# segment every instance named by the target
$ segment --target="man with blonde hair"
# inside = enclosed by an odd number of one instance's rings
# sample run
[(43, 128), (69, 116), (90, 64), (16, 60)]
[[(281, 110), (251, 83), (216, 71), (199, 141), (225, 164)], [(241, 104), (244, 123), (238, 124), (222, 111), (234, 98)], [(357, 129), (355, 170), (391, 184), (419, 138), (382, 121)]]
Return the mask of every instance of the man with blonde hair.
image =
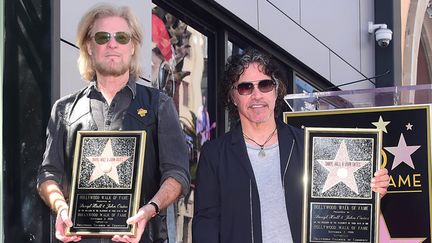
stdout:
[[(47, 128), (47, 142), (43, 160), (38, 173), (38, 191), (41, 197), (56, 214), (55, 232), (56, 238), (63, 242), (79, 241), (86, 242), (167, 242), (166, 213), (165, 209), (181, 195), (188, 193), (190, 180), (187, 149), (172, 99), (157, 90), (135, 83), (140, 74), (139, 56), (143, 35), (138, 21), (128, 7), (120, 7), (104, 4), (90, 9), (82, 18), (78, 27), (77, 42), (80, 49), (79, 68), (82, 78), (89, 81), (88, 86), (73, 94), (60, 99), (54, 104)], [(68, 196), (71, 183), (71, 173), (75, 138), (78, 130), (146, 130), (146, 148), (140, 207), (137, 214), (128, 219), (127, 224), (138, 224), (136, 237), (116, 235), (110, 239), (88, 238), (77, 236), (65, 236), (65, 228), (74, 224), (68, 216)], [(138, 112), (139, 108), (144, 109), (146, 114)]]

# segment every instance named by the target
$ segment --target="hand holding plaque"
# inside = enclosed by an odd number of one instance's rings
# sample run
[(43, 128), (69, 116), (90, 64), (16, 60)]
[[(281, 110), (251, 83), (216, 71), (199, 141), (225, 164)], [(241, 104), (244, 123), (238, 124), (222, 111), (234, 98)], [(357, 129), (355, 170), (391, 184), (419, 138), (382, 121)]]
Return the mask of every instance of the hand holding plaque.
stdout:
[(75, 152), (69, 215), (74, 225), (66, 230), (66, 235), (90, 235), (97, 236), (128, 235), (135, 235), (136, 225), (127, 225), (126, 220), (137, 213), (139, 205), (144, 159), (145, 131), (79, 131), (77, 135)]

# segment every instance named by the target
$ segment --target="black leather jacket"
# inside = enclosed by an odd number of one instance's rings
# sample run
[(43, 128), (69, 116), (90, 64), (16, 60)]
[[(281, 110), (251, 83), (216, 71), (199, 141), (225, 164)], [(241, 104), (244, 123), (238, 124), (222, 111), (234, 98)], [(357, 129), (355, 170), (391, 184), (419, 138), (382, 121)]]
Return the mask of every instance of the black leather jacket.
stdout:
[[(159, 116), (160, 99), (168, 102), (164, 105), (172, 105), (172, 100), (157, 90), (137, 84), (137, 95), (131, 102), (122, 123), (122, 130), (145, 130), (147, 134), (144, 170), (144, 175), (142, 181), (142, 190), (140, 204), (143, 205), (151, 199), (159, 189), (161, 182), (168, 177), (172, 177), (182, 184), (184, 193), (189, 190), (189, 184), (188, 155), (186, 145), (177, 116), (173, 117), (173, 112), (165, 112)], [(77, 130), (98, 130), (90, 112), (89, 98), (86, 96), (88, 87), (74, 94), (61, 99), (54, 105), (50, 123), (54, 122), (55, 126), (49, 125), (47, 131), (48, 136), (47, 144), (53, 141), (62, 141), (63, 146), (58, 146), (57, 156), (46, 150), (44, 156), (44, 160), (41, 166), (38, 177), (38, 184), (48, 179), (53, 179), (63, 186), (63, 191), (67, 199), (69, 190), (72, 171), (72, 162)], [(162, 210), (160, 214), (153, 218), (148, 224), (140, 242), (164, 242), (167, 238), (166, 211)], [(169, 127), (170, 136), (162, 141), (158, 139), (159, 119), (168, 119), (169, 125), (164, 122), (164, 127)], [(148, 110), (146, 115), (142, 117), (136, 111), (141, 108)], [(57, 159), (63, 161), (63, 170), (52, 161)], [(165, 149), (159, 148), (159, 144), (164, 144)], [(161, 163), (162, 152), (164, 159)], [(51, 139), (50, 136), (58, 136)], [(174, 107), (168, 111), (175, 110)], [(56, 175), (61, 172), (60, 176)]]

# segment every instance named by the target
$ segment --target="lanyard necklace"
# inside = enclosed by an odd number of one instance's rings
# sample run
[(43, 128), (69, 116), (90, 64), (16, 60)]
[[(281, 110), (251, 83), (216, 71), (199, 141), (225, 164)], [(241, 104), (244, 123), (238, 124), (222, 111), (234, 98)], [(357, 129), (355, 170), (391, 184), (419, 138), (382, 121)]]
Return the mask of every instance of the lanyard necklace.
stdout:
[(249, 140), (253, 142), (260, 147), (260, 150), (258, 154), (259, 157), (265, 157), (266, 155), (264, 150), (264, 146), (268, 143), (275, 133), (276, 131), (276, 127), (263, 144), (260, 144), (256, 142), (256, 141), (249, 137), (244, 133), (243, 132), (244, 138), (247, 138), (245, 139)]

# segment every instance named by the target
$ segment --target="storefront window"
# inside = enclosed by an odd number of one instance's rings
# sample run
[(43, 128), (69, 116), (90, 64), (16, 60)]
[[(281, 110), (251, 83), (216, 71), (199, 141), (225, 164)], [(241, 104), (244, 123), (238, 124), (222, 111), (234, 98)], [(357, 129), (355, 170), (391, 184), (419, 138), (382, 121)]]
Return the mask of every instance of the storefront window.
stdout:
[(245, 46), (242, 46), (238, 44), (234, 41), (228, 40), (227, 45), (227, 57), (231, 56), (232, 55), (242, 54), (246, 48)]
[(208, 91), (207, 76), (207, 49), (208, 37), (170, 13), (159, 7), (155, 6), (152, 10), (152, 38), (153, 42), (152, 51), (152, 72), (151, 83), (153, 87), (161, 90), (173, 98), (175, 103), (190, 151), (190, 160), (192, 179), (194, 179), (197, 161), (201, 145), (206, 141), (210, 139), (210, 132), (216, 125), (210, 121), (207, 104)]
[(216, 127), (216, 123), (210, 120), (208, 109), (208, 37), (199, 31), (187, 24), (177, 17), (156, 5), (152, 10), (152, 68), (151, 85), (172, 97), (177, 109), (189, 151), (189, 161), (192, 184), (190, 192), (185, 198), (181, 198), (175, 205), (176, 224), (176, 242), (187, 242), (191, 240), (191, 225), (193, 214), (193, 191), (196, 171), (200, 150), (203, 143), (211, 139), (211, 130)]

